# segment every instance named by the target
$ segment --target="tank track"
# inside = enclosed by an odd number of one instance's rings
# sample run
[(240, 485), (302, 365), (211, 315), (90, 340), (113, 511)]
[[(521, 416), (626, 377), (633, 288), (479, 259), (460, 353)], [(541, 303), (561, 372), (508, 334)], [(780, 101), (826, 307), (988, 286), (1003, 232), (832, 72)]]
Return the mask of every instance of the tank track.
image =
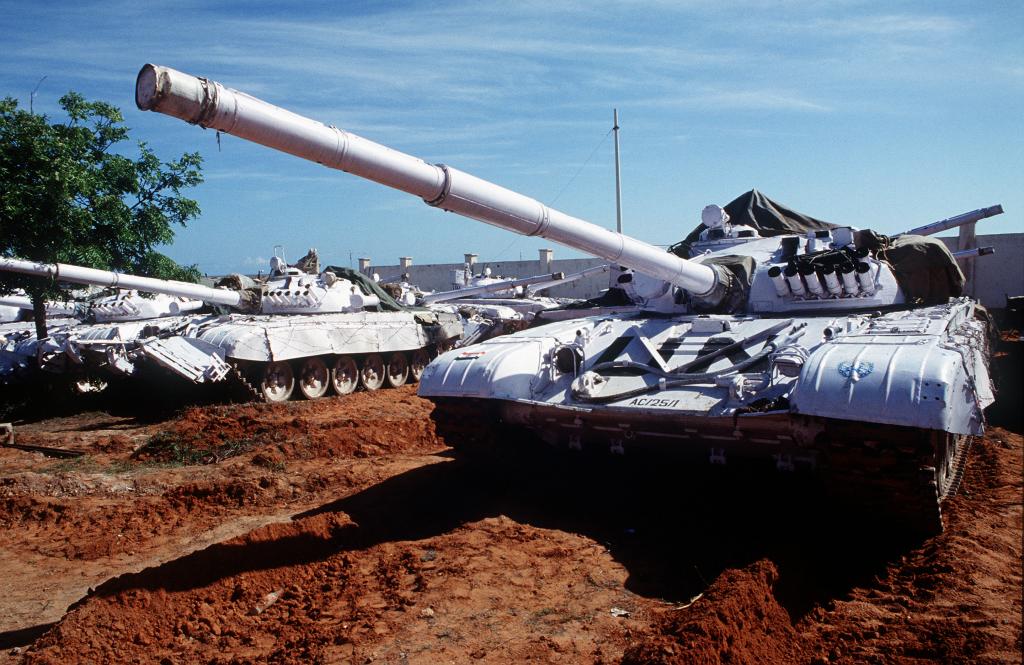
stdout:
[(852, 508), (877, 524), (897, 526), (916, 535), (927, 536), (942, 532), (942, 502), (955, 494), (964, 474), (971, 439), (948, 434), (916, 431), (905, 428), (896, 428), (895, 435), (883, 440), (874, 440), (865, 436), (854, 439), (831, 439), (824, 445), (825, 461), (822, 475), (827, 493), (845, 506)]
[(431, 417), (435, 424), (436, 433), (443, 438), (446, 443), (462, 455), (477, 461), (487, 461), (499, 459), (504, 448), (500, 422), (496, 406), (487, 401), (461, 398), (436, 399)]
[[(251, 366), (247, 363), (241, 363), (234, 361), (229, 361), (230, 372), (229, 370), (230, 384), (239, 388), (245, 401), (254, 401), (264, 403), (271, 402), (260, 388), (258, 374), (262, 369), (263, 363), (257, 363), (256, 366)], [(444, 344), (435, 346), (429, 345), (423, 348), (430, 358), (436, 358), (439, 349), (443, 350)], [(405, 384), (416, 384), (419, 380), (414, 378), (410, 372)], [(391, 389), (386, 382), (380, 389)], [(299, 392), (297, 386), (292, 398)], [(359, 386), (357, 390), (363, 390), (363, 386)]]
[(231, 370), (230, 375), (234, 377), (234, 381), (245, 393), (248, 399), (260, 402), (266, 402), (265, 396), (249, 381), (244, 372), (237, 363), (231, 361), (230, 366)]
[[(852, 426), (842, 421), (833, 423), (812, 448), (818, 450), (820, 462), (816, 470), (826, 494), (855, 518), (875, 527), (892, 527), (916, 536), (928, 536), (942, 532), (942, 502), (955, 494), (962, 480), (971, 442), (970, 438), (905, 428)], [(479, 461), (505, 463), (523, 457), (521, 442), (513, 438), (515, 429), (502, 425), (496, 402), (462, 398), (436, 399), (432, 416), (438, 434), (462, 456)]]
[(974, 442), (975, 437), (968, 436), (964, 438), (959, 446), (953, 459), (953, 475), (948, 484), (945, 492), (940, 498), (944, 500), (956, 495), (962, 482), (965, 472), (967, 459), (970, 449)]

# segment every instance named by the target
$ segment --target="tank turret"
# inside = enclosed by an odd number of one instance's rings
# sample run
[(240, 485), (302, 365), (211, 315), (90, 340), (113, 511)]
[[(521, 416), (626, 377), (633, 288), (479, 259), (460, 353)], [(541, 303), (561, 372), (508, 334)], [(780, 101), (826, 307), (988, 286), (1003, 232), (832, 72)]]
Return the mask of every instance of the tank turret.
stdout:
[[(951, 254), (928, 227), (894, 237), (826, 223), (776, 205), (755, 191), (744, 195), (749, 206), (760, 206), (778, 225), (747, 224), (738, 206), (708, 206), (702, 215), (703, 225), (669, 252), (552, 209), (537, 201), (444, 165), (433, 165), (222, 86), (165, 67), (145, 65), (137, 76), (136, 105), (224, 132), (413, 194), (430, 205), (524, 235), (539, 236), (607, 260), (623, 269), (612, 277), (623, 300), (635, 305), (630, 312), (557, 321), (440, 355), (423, 372), (418, 394), (432, 400), (438, 432), (462, 454), (486, 456), (497, 447), (515, 447), (521, 439), (508, 432), (517, 427), (536, 432), (546, 442), (572, 450), (587, 448), (619, 455), (644, 455), (653, 450), (704, 465), (754, 464), (783, 473), (815, 473), (838, 500), (921, 531), (941, 530), (941, 502), (955, 492), (963, 473), (970, 439), (985, 430), (984, 408), (995, 400), (988, 371), (988, 329), (973, 300), (963, 296), (964, 276)], [(995, 206), (939, 223), (953, 227), (1002, 211)]]
[(378, 305), (379, 297), (365, 293), (350, 281), (338, 278), (334, 273), (310, 274), (298, 268), (279, 265), (257, 296), (245, 289), (213, 288), (198, 284), (152, 278), (65, 264), (44, 264), (13, 258), (0, 258), (0, 270), (40, 276), (59, 281), (155, 293), (187, 300), (168, 300), (166, 309), (156, 309), (158, 303), (146, 304), (123, 296), (93, 307), (98, 319), (108, 321), (127, 320), (177, 314), (198, 309), (202, 302), (225, 306), (240, 311), (273, 314), (307, 314), (357, 311)]
[(184, 296), (161, 293), (149, 295), (134, 289), (122, 289), (110, 296), (92, 301), (89, 305), (86, 314), (87, 319), (100, 323), (110, 323), (139, 321), (171, 316), (176, 316), (199, 310), (205, 305), (203, 301)]
[(471, 276), (468, 263), (464, 274), (458, 275), (468, 280), (469, 285), (448, 291), (420, 296), (421, 303), (435, 310), (457, 312), (463, 318), (464, 334), (457, 346), (464, 347), (484, 340), (518, 331), (534, 324), (539, 314), (565, 305), (566, 301), (537, 295), (538, 291), (556, 286), (569, 284), (589, 276), (608, 271), (608, 265), (599, 266), (568, 275), (557, 273), (517, 279), (507, 279), (491, 277), (489, 269), (479, 276)]

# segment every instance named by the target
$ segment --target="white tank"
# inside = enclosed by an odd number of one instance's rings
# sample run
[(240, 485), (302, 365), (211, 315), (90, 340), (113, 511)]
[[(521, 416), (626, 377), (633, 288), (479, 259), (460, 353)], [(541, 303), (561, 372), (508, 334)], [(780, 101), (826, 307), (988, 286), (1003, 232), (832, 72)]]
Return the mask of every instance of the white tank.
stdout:
[[(767, 235), (728, 228), (731, 221), (719, 214), (713, 230), (693, 246), (689, 260), (562, 213), (534, 200), (446, 166), (436, 166), (227, 88), (165, 67), (146, 65), (138, 75), (137, 106), (260, 143), (419, 196), (428, 204), (519, 233), (544, 237), (605, 259), (623, 268), (616, 282), (629, 297), (630, 312), (553, 323), (444, 353), (423, 372), (418, 393), (435, 402), (434, 418), (446, 441), (465, 454), (489, 455), (497, 447), (514, 447), (522, 438), (508, 433), (515, 428), (534, 430), (543, 440), (569, 449), (598, 448), (615, 455), (638, 455), (651, 450), (695, 464), (763, 464), (781, 473), (807, 472), (823, 476), (827, 487), (878, 518), (894, 519), (917, 531), (941, 530), (940, 503), (956, 489), (970, 440), (984, 431), (984, 409), (993, 399), (988, 370), (988, 330), (973, 301), (959, 295), (963, 277), (949, 253), (912, 234), (886, 238), (853, 229), (818, 225), (804, 232)], [(923, 267), (905, 259), (902, 252), (913, 245), (926, 249), (932, 263)]]
[[(256, 398), (272, 401), (287, 400), (296, 392), (312, 400), (331, 393), (345, 394), (359, 387), (371, 390), (417, 380), (430, 358), (457, 341), (463, 332), (457, 315), (401, 307), (359, 273), (335, 266), (314, 275), (286, 265), (278, 258), (269, 279), (254, 289), (227, 289), (137, 276), (62, 264), (40, 264), (12, 258), (0, 258), (0, 269), (74, 283), (126, 287), (158, 294), (149, 298), (119, 296), (94, 308), (94, 312), (113, 322), (120, 315), (138, 314), (146, 304), (179, 307), (177, 314), (152, 321), (137, 316), (129, 323), (88, 326), (51, 337), (61, 352), (49, 354), (55, 361), (65, 355), (75, 362), (123, 375), (133, 375), (142, 364), (153, 363), (196, 383), (217, 383), (234, 377)], [(231, 308), (231, 313), (183, 315), (204, 302)], [(304, 259), (316, 263), (315, 251)], [(188, 296), (200, 301), (177, 301)]]

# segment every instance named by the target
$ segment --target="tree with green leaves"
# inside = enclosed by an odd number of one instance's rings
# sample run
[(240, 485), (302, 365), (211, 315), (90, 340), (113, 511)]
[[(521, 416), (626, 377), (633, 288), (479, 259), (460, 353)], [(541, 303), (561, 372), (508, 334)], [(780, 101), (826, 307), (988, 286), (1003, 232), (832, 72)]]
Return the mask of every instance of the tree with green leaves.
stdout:
[[(188, 152), (176, 161), (162, 162), (145, 143), (138, 142), (138, 156), (133, 158), (118, 150), (130, 134), (119, 109), (105, 102), (87, 100), (72, 91), (58, 100), (67, 118), (58, 121), (19, 108), (17, 101), (9, 97), (0, 101), (0, 255), (47, 263), (61, 262), (168, 279), (198, 282), (199, 272), (195, 266), (181, 267), (153, 247), (172, 242), (175, 225), (183, 226), (201, 212), (197, 202), (182, 195), (181, 190), (202, 183), (200, 154)], [(0, 275), (0, 293), (22, 287), (32, 299), (38, 338), (46, 337), (44, 300), (65, 297), (58, 285), (40, 278)]]

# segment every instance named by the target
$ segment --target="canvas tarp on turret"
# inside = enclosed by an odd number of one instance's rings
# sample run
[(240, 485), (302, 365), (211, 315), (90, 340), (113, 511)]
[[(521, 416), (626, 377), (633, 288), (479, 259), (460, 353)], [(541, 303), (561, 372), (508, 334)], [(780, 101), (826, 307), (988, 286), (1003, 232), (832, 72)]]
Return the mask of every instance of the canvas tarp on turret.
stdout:
[[(214, 288), (223, 288), (237, 292), (242, 296), (237, 309), (246, 312), (258, 312), (261, 306), (262, 286), (259, 282), (247, 276), (237, 273), (231, 273), (221, 278), (214, 283)], [(219, 311), (227, 311), (223, 309)]]
[(376, 295), (380, 302), (378, 306), (379, 311), (402, 311), (408, 309), (400, 304), (377, 283), (361, 273), (347, 267), (333, 266), (326, 266), (322, 272), (331, 272), (339, 278), (350, 281), (359, 286), (366, 295)]
[[(756, 189), (752, 189), (725, 205), (724, 209), (729, 216), (729, 224), (748, 226), (758, 231), (761, 236), (766, 237), (789, 234), (805, 234), (809, 231), (828, 230), (838, 226), (798, 212), (765, 196)], [(708, 227), (701, 224), (682, 241), (670, 247), (669, 251), (684, 258), (688, 258), (690, 245), (698, 240), (701, 233)]]
[[(723, 267), (731, 273), (734, 280), (733, 287), (729, 289), (730, 296), (728, 305), (729, 311), (739, 312), (744, 310), (756, 267), (756, 263), (753, 257), (741, 255), (724, 255), (705, 258), (700, 261), (705, 265), (717, 265)], [(694, 303), (695, 311), (703, 311), (704, 307), (699, 303)]]
[(946, 302), (949, 298), (962, 296), (966, 279), (955, 259), (942, 241), (934, 237), (906, 234), (889, 238), (872, 233), (875, 246), (869, 241), (863, 243), (870, 249), (877, 252), (876, 256), (891, 265), (895, 276), (908, 302), (930, 304)]

